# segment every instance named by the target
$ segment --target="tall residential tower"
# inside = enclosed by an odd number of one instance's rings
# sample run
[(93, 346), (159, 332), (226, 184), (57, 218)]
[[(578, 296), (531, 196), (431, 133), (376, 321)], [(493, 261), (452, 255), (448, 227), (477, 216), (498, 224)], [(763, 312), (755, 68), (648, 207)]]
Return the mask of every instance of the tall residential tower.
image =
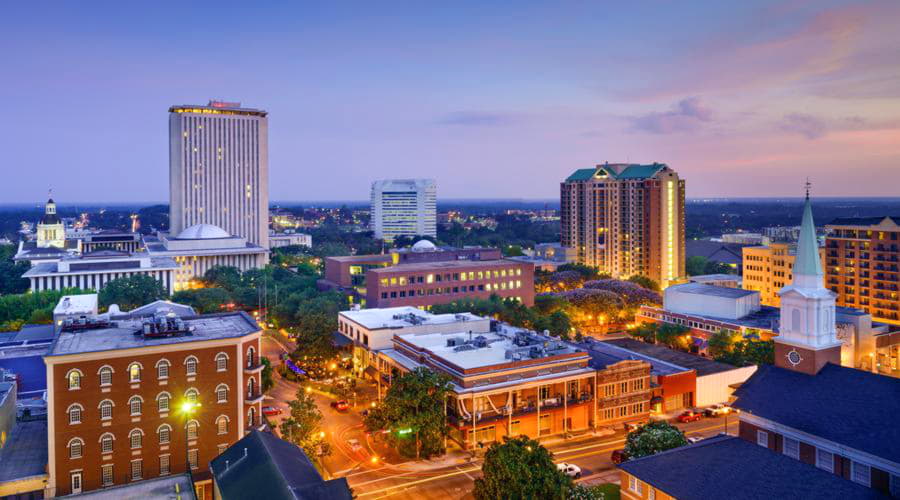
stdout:
[(371, 192), (371, 226), (376, 238), (391, 242), (396, 236), (415, 236), (420, 235), (436, 237), (436, 188), (435, 181), (431, 179), (398, 179), (394, 180), (381, 180), (373, 182)]
[(241, 107), (240, 103), (210, 101), (207, 106), (193, 105), (176, 105), (169, 108), (170, 152), (170, 234), (177, 235), (187, 228), (199, 224), (210, 224), (222, 228), (229, 234), (246, 238), (251, 243), (268, 249), (268, 124), (266, 111)]
[(647, 165), (609, 163), (592, 168), (577, 170), (561, 184), (561, 241), (563, 246), (574, 248), (579, 262), (621, 278), (640, 275), (653, 279), (665, 287), (685, 275), (684, 197), (685, 183), (668, 165), (656, 163)]

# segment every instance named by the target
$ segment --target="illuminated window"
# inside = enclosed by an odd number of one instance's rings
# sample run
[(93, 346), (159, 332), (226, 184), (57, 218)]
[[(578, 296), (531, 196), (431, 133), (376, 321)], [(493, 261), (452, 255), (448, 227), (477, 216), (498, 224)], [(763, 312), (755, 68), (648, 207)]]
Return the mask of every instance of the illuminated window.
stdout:
[(73, 369), (68, 372), (66, 376), (67, 380), (68, 389), (72, 390), (81, 389), (81, 382), (82, 374), (78, 369)]
[(190, 389), (186, 391), (185, 396), (186, 400), (187, 400), (192, 403), (196, 403), (198, 399), (199, 395), (198, 391), (195, 389)]
[(129, 377), (129, 381), (133, 383), (136, 382), (140, 382), (141, 378), (141, 368), (140, 364), (136, 363), (132, 363), (128, 368)]

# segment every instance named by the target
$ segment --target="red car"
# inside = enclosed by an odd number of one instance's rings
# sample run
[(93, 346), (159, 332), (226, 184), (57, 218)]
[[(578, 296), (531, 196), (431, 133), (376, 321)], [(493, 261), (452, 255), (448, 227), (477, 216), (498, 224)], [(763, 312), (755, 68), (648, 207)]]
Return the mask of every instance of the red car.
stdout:
[(271, 416), (280, 415), (283, 411), (279, 408), (270, 406), (264, 406), (263, 408), (262, 406), (262, 411), (263, 415), (267, 416)]
[(702, 418), (702, 414), (690, 410), (684, 412), (678, 417), (678, 421), (682, 423), (697, 421)]
[(624, 449), (617, 449), (612, 452), (611, 457), (611, 461), (615, 464), (619, 464), (623, 462), (627, 461), (627, 456), (625, 453)]
[(340, 400), (336, 401), (332, 401), (331, 406), (335, 409), (340, 412), (344, 412), (349, 410), (350, 406), (346, 400)]

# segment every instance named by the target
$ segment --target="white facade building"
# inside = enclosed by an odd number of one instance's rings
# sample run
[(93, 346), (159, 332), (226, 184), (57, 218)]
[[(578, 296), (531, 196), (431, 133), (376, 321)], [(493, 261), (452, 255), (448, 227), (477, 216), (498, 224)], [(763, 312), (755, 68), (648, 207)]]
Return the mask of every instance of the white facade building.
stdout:
[(299, 246), (312, 247), (312, 239), (311, 235), (303, 233), (287, 233), (272, 233), (269, 237), (269, 249), (287, 246)]
[(86, 253), (79, 256), (69, 256), (55, 262), (45, 262), (35, 265), (23, 274), (23, 278), (30, 279), (30, 291), (57, 290), (68, 288), (92, 289), (99, 291), (113, 280), (140, 274), (149, 275), (160, 281), (165, 291), (169, 294), (173, 293), (175, 271), (178, 266), (174, 260), (166, 257), (158, 258), (145, 253), (134, 254), (127, 252), (112, 250), (101, 250), (96, 252)]
[(196, 224), (210, 224), (223, 228), (230, 234), (240, 236), (264, 248), (268, 248), (268, 152), (267, 111), (243, 108), (237, 103), (210, 101), (207, 106), (191, 105), (176, 105), (169, 108), (170, 156), (170, 234), (178, 234), (185, 229)]
[(664, 309), (668, 312), (692, 315), (699, 315), (718, 318), (735, 320), (761, 310), (759, 292), (737, 288), (722, 287), (699, 283), (689, 283), (667, 287), (664, 292)]
[(399, 236), (427, 236), (436, 237), (436, 185), (433, 179), (398, 179), (394, 180), (381, 180), (373, 182), (371, 190), (371, 226), (375, 237), (389, 242)]

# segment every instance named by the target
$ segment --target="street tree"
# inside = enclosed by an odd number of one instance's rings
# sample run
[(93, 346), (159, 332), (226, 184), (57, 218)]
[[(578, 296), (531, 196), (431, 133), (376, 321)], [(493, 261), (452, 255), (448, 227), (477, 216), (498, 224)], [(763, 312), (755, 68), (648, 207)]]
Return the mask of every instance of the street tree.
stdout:
[(122, 310), (130, 310), (160, 299), (166, 299), (168, 295), (161, 282), (149, 275), (143, 274), (136, 274), (131, 276), (115, 279), (106, 284), (99, 294), (99, 301), (102, 307), (107, 307), (112, 304), (117, 304)]
[(323, 417), (311, 395), (301, 388), (297, 392), (294, 400), (289, 403), (289, 417), (282, 422), (279, 430), (282, 438), (300, 447), (308, 457), (323, 457), (331, 454), (331, 448), (321, 428)]
[(626, 455), (629, 459), (640, 458), (688, 444), (685, 435), (681, 430), (665, 421), (653, 421), (636, 429), (628, 434), (624, 450)]
[(449, 432), (449, 428), (446, 422), (445, 407), (451, 384), (448, 376), (420, 367), (395, 379), (380, 405), (370, 411), (363, 422), (370, 432), (389, 431), (385, 436), (388, 442), (404, 456), (419, 459), (444, 454), (444, 441)]
[(740, 334), (735, 332), (730, 332), (724, 329), (721, 329), (709, 337), (708, 344), (708, 353), (713, 358), (719, 358), (733, 351), (735, 344), (741, 340)]
[(172, 297), (172, 301), (193, 307), (197, 312), (203, 314), (223, 311), (226, 305), (232, 302), (232, 298), (230, 294), (226, 289), (217, 287), (213, 288), (206, 288), (186, 290), (182, 290), (174, 293)]
[(487, 451), (482, 468), (483, 476), (475, 481), (474, 496), (475, 500), (514, 499), (566, 499), (573, 488), (573, 482), (569, 477), (557, 469), (551, 453), (537, 441), (524, 436), (512, 438), (504, 436), (503, 443), (493, 443)]

